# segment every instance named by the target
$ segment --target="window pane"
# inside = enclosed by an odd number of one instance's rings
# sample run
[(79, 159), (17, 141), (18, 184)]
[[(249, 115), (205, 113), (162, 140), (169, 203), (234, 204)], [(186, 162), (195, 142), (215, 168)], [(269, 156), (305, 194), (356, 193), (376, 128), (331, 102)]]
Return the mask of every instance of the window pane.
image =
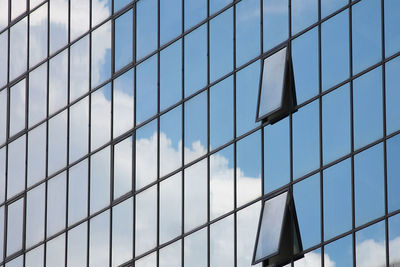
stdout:
[(229, 266), (234, 266), (234, 225), (233, 216), (230, 216), (215, 223), (210, 226), (210, 267)]
[(210, 88), (209, 94), (210, 114), (209, 122), (210, 126), (210, 149), (214, 149), (220, 146), (229, 141), (233, 138), (234, 123), (233, 122), (233, 108), (234, 101), (233, 96), (233, 80), (232, 76), (222, 81)]
[(87, 222), (86, 222), (79, 225), (68, 232), (68, 236), (67, 257), (67, 263), (68, 267), (86, 267), (87, 249)]
[(182, 164), (182, 153), (181, 149), (182, 141), (182, 106), (179, 106), (160, 117), (160, 139), (159, 144), (160, 160), (159, 164), (160, 172), (160, 177), (161, 177), (179, 168)]
[(52, 54), (67, 44), (68, 38), (68, 30), (69, 24), (68, 17), (69, 5), (67, 0), (51, 0), (50, 3), (50, 54)]
[(64, 172), (54, 177), (48, 181), (47, 196), (47, 227), (46, 236), (51, 236), (65, 228), (66, 218), (66, 173)]
[(211, 219), (216, 218), (234, 209), (234, 164), (233, 145), (230, 146), (220, 151), (215, 154), (211, 155), (210, 160), (210, 197), (210, 215)]
[(26, 80), (24, 79), (9, 89), (10, 95), (9, 112), (9, 117), (10, 121), (9, 126), (9, 135), (10, 137), (19, 132), (25, 128), (25, 122), (26, 100)]
[(318, 63), (319, 65), (318, 50), (318, 28), (316, 27), (297, 38), (292, 41), (293, 68), (294, 70), (295, 86), (297, 102), (300, 104), (318, 94), (319, 88), (319, 70)]
[[(5, 194), (6, 172), (6, 147), (4, 147), (0, 149), (0, 204), (2, 204), (5, 200)], [(0, 234), (1, 232), (1, 226), (0, 228)], [(0, 258), (2, 258), (1, 255), (2, 254), (0, 254)], [(1, 247), (0, 249), (0, 253), (1, 253)]]
[(25, 264), (26, 266), (35, 267), (43, 267), (44, 265), (44, 245), (42, 245), (26, 253), (25, 260)]
[(35, 65), (44, 59), (47, 55), (47, 48), (48, 16), (47, 12), (48, 8), (46, 3), (32, 13), (29, 18), (29, 66), (31, 67)]
[(168, 107), (174, 104), (182, 99), (182, 42), (183, 41), (179, 40), (161, 51), (160, 54), (160, 109), (163, 110)]
[(133, 70), (129, 70), (114, 80), (113, 91), (113, 137), (116, 137), (133, 128), (134, 122), (134, 75)]
[(67, 157), (67, 111), (64, 111), (49, 120), (48, 127), (48, 174), (51, 174), (58, 170), (62, 168), (66, 165)]
[(153, 252), (153, 253), (146, 256), (136, 261), (134, 266), (137, 267), (156, 267), (157, 265), (157, 256), (156, 252)]
[(385, 28), (385, 56), (387, 57), (399, 51), (400, 49), (400, 29), (398, 26), (400, 23), (400, 17), (398, 16), (400, 8), (400, 4), (399, 1), (393, 0), (386, 0), (384, 3), (384, 10), (385, 18), (384, 22)]
[(159, 267), (180, 267), (182, 266), (181, 259), (181, 252), (182, 250), (181, 245), (181, 241), (179, 240), (163, 248), (159, 251)]
[(362, 230), (356, 233), (356, 262), (357, 266), (368, 266), (372, 263), (376, 266), (385, 266), (386, 262), (385, 251), (385, 227), (384, 220), (380, 222)]
[(211, 77), (210, 78), (211, 82), (214, 81), (233, 70), (233, 12), (232, 7), (210, 21), (210, 73)]
[(257, 118), (262, 118), (269, 115), (281, 107), (283, 98), (285, 72), (286, 60), (286, 47), (284, 48), (265, 59), (263, 63), (261, 91), (259, 97), (259, 104)]
[(110, 147), (106, 147), (99, 152), (91, 156), (90, 173), (90, 215), (100, 210), (106, 206), (110, 204)]
[(157, 76), (158, 70), (157, 66), (158, 62), (156, 55), (137, 66), (137, 70), (136, 75), (137, 75), (136, 92), (136, 124), (140, 123), (148, 119), (152, 116), (156, 114), (157, 110), (158, 93)]
[(115, 19), (115, 35), (114, 39), (115, 45), (115, 49), (114, 47), (115, 53), (114, 57), (115, 59), (115, 71), (117, 71), (132, 61), (133, 57), (132, 58), (133, 50), (133, 11), (132, 9)]
[(70, 47), (70, 103), (82, 95), (88, 92), (89, 88), (89, 36), (86, 36), (74, 44)]
[(0, 258), (3, 259), (4, 253), (4, 244), (5, 234), (4, 230), (5, 220), (4, 221), (5, 215), (5, 206), (0, 206)]
[(292, 29), (293, 33), (296, 33), (310, 25), (314, 23), (318, 20), (318, 0), (307, 1), (301, 0), (293, 0), (292, 2), (291, 0)]
[(207, 240), (207, 228), (204, 228), (196, 232), (185, 237), (184, 242), (184, 260), (185, 266), (198, 267), (202, 267), (207, 266), (207, 247), (208, 249)]
[(355, 74), (381, 60), (382, 53), (381, 50), (381, 2), (374, 0), (365, 0), (352, 6), (352, 37), (353, 59), (353, 73)]
[(19, 256), (18, 258), (12, 260), (7, 263), (6, 263), (5, 267), (23, 267), (23, 256)]
[(5, 143), (7, 136), (7, 94), (7, 89), (3, 89), (5, 90), (0, 91), (0, 144), (1, 144)]
[(52, 114), (67, 105), (68, 91), (68, 50), (64, 50), (64, 51), (54, 57), (50, 60), (49, 67), (49, 114)]
[(160, 0), (159, 4), (160, 6), (160, 45), (163, 45), (177, 36), (181, 33), (182, 29), (182, 0)]
[(26, 135), (23, 135), (8, 145), (8, 158), (7, 165), (8, 163), (7, 174), (7, 199), (11, 198), (25, 189), (25, 163)]
[(88, 190), (88, 159), (82, 161), (76, 165), (72, 166), (69, 170), (69, 182), (68, 195), (69, 193), (68, 202), (68, 225), (71, 225), (86, 217), (87, 216)]
[(47, 63), (45, 63), (29, 73), (29, 98), (28, 102), (29, 106), (29, 115), (28, 113), (29, 124), (28, 126), (30, 127), (39, 122), (45, 118), (47, 113)]
[(136, 150), (135, 169), (135, 180), (136, 190), (137, 190), (156, 180), (157, 178), (157, 156), (158, 152), (157, 143), (157, 121), (153, 119), (153, 121), (140, 128), (136, 132), (136, 142), (135, 146)]
[(90, 124), (91, 132), (91, 151), (95, 150), (109, 141), (111, 137), (111, 87), (109, 83), (92, 93), (91, 98), (91, 126)]
[[(111, 22), (109, 21), (98, 28), (92, 32), (91, 57), (91, 87), (93, 88), (98, 85), (107, 80), (111, 75)], [(95, 1), (94, 3), (100, 3), (104, 4), (104, 1), (100, 2)], [(91, 18), (94, 19), (94, 16)]]
[(9, 81), (13, 80), (25, 71), (26, 71), (27, 67), (27, 19), (26, 17), (21, 20), (10, 28), (10, 37), (9, 43), (10, 41), (9, 62)]
[(184, 0), (184, 14), (185, 24), (184, 29), (186, 30), (194, 26), (206, 18), (207, 14), (207, 0)]
[(351, 163), (350, 158), (327, 169), (323, 172), (323, 197), (324, 219), (324, 240), (328, 240), (338, 235), (351, 229), (352, 225), (352, 206)]
[(44, 183), (39, 186), (31, 190), (27, 194), (27, 200), (26, 223), (26, 247), (28, 248), (32, 246), (43, 240), (45, 231), (44, 224), (45, 226), (45, 185)]
[(213, 1), (209, 1), (209, 3), (210, 15), (217, 12), (218, 11), (224, 7), (232, 2), (232, 0), (211, 0)]
[(349, 20), (348, 11), (346, 10), (321, 24), (321, 35), (322, 67), (322, 89), (326, 90), (349, 77)]
[(137, 2), (136, 6), (137, 10), (136, 25), (136, 49), (137, 59), (140, 59), (149, 54), (157, 48), (157, 40), (158, 22), (157, 18), (158, 10), (157, 0), (145, 0)]
[(313, 102), (305, 106), (293, 115), (293, 175), (294, 179), (298, 178), (319, 167), (319, 111), (319, 105), (318, 101), (313, 101)]
[(112, 266), (118, 266), (132, 258), (133, 234), (133, 198), (131, 198), (113, 207), (112, 214), (113, 218), (112, 223)]
[(207, 159), (205, 159), (185, 169), (184, 178), (184, 214), (185, 232), (189, 231), (201, 225), (207, 221), (208, 210), (207, 205), (207, 198), (208, 196), (207, 191), (208, 187), (207, 182)]
[(110, 214), (109, 210), (108, 210), (90, 220), (90, 234), (89, 241), (90, 239), (89, 248), (89, 267), (109, 267), (109, 255), (110, 233), (109, 235), (110, 227)]
[(398, 85), (400, 81), (400, 77), (397, 75), (400, 71), (400, 56), (386, 63), (385, 73), (386, 78), (385, 82), (386, 94), (386, 126), (387, 134), (392, 133), (400, 129), (400, 107), (397, 100), (400, 99), (400, 90), (398, 90)]
[(357, 149), (362, 147), (376, 140), (381, 137), (383, 133), (382, 102), (382, 79), (381, 68), (379, 67), (358, 78), (353, 81), (353, 101), (354, 123), (354, 148)]
[(111, 7), (112, 0), (103, 0), (99, 1), (92, 1), (92, 9), (91, 7), (92, 13), (92, 27), (96, 26), (98, 24), (108, 18), (111, 14)]
[(114, 200), (121, 196), (131, 191), (132, 189), (132, 165), (133, 145), (133, 141), (132, 137), (128, 137), (114, 146)]
[(88, 153), (89, 124), (89, 97), (86, 97), (70, 107), (70, 116), (69, 120), (70, 124), (69, 133), (69, 162), (73, 162)]
[(348, 2), (348, 0), (323, 0), (325, 1), (321, 1), (321, 13), (322, 17), (325, 17), (330, 14), (345, 6)]
[[(1, 87), (7, 83), (8, 67), (8, 31), (6, 31), (1, 34), (0, 35), (0, 87)], [(4, 2), (8, 4), (8, 0), (4, 1), (5, 0), (0, 0), (0, 4), (3, 6)], [(0, 14), (0, 30), (3, 17)], [(0, 12), (1, 12), (5, 9), (1, 9)]]
[[(304, 267), (302, 266), (311, 267), (322, 267), (321, 256), (321, 249), (317, 249), (315, 250), (304, 254), (304, 257), (294, 262), (294, 267)], [(290, 267), (290, 264), (287, 265), (283, 267)], [(330, 263), (324, 263), (327, 265)]]
[(384, 177), (383, 154), (383, 148), (382, 143), (358, 154), (354, 158), (354, 166), (355, 214), (355, 223), (357, 227), (380, 216), (384, 215), (385, 206), (384, 195)]
[(130, 0), (114, 0), (114, 13), (118, 11), (127, 5), (132, 1)]
[(352, 237), (353, 236), (349, 235), (325, 246), (324, 255), (324, 260), (325, 266), (353, 266), (352, 240)]
[[(135, 255), (139, 255), (155, 247), (157, 243), (157, 188), (158, 187), (154, 186), (136, 195), (135, 224)], [(143, 265), (147, 267), (149, 265)]]
[(284, 41), (288, 38), (288, 20), (288, 0), (263, 0), (263, 50), (264, 52), (268, 51), (280, 43)]
[(24, 204), (24, 198), (22, 198), (8, 205), (7, 210), (7, 248), (6, 255), (8, 256), (22, 249), (23, 239), (23, 226)]
[(335, 160), (349, 153), (350, 149), (351, 136), (350, 129), (351, 125), (350, 120), (350, 89), (349, 84), (346, 84), (326, 95), (322, 96), (322, 122), (323, 160), (325, 164)]
[(248, 0), (246, 1), (242, 1), (236, 4), (236, 65), (239, 66), (247, 62), (260, 54), (260, 27), (261, 23), (260, 18), (261, 13), (260, 10), (260, 0)]
[[(70, 24), (71, 22), (70, 31), (70, 37), (72, 41), (89, 30), (90, 3), (90, 0), (71, 0), (70, 3), (70, 9), (71, 7), (70, 16)], [(95, 13), (95, 8), (93, 8), (93, 12)], [(95, 5), (97, 1), (94, 2), (93, 5)]]
[(397, 135), (387, 140), (387, 184), (388, 212), (392, 212), (400, 208), (400, 197), (398, 193), (398, 188), (400, 188), (400, 166), (399, 162), (400, 156), (400, 135)]
[(400, 240), (400, 230), (399, 232), (400, 226), (400, 215), (396, 215), (394, 216), (389, 218), (388, 232), (389, 234), (389, 264), (395, 266), (395, 264), (398, 264), (400, 260), (400, 256), (397, 252), (399, 248)]
[(9, 6), (8, 8), (9, 1), (7, 0), (0, 0), (0, 4), (4, 7), (0, 10), (0, 30), (7, 26), (9, 17), (8, 14)]
[[(205, 24), (192, 32), (184, 36), (184, 68), (185, 70), (184, 75), (184, 79), (185, 97), (186, 97), (206, 86), (207, 82), (207, 57), (208, 53), (207, 44), (207, 28)], [(190, 0), (193, 1), (200, 2), (200, 0)]]
[(181, 228), (182, 218), (182, 176), (181, 171), (165, 180), (160, 183), (160, 220), (159, 224), (160, 228), (160, 242), (161, 244), (171, 240), (181, 234), (182, 226)]
[(294, 185), (293, 191), (300, 232), (301, 237), (302, 241), (303, 249), (306, 249), (314, 245), (318, 244), (321, 240), (320, 221), (321, 221), (320, 214), (320, 174), (316, 174)]

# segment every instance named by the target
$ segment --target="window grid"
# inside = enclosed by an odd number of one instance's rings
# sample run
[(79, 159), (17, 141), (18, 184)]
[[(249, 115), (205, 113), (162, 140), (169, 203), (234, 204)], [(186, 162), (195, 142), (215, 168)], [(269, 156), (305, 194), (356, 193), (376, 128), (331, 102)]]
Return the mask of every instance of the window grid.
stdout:
[[(382, 20), (382, 60), (353, 76), (352, 66), (352, 6), (362, 0), (355, 1), (321, 20), (321, 2), (319, 1), (318, 21), (297, 34), (294, 37), (291, 32), (291, 8), (289, 8), (289, 35), (290, 41), (316, 26), (318, 27), (319, 44), (321, 44), (321, 24), (335, 15), (348, 8), (349, 9), (350, 77), (322, 93), (321, 83), (321, 45), (319, 45), (319, 94), (299, 106), (300, 108), (314, 101), (319, 101), (319, 168), (295, 180), (293, 176), (293, 168), (291, 167), (291, 182), (267, 195), (275, 193), (283, 189), (290, 188), (295, 184), (317, 173), (320, 173), (321, 237), (323, 237), (323, 170), (350, 157), (352, 162), (352, 230), (305, 250), (304, 253), (321, 248), (322, 255), (324, 251), (324, 246), (348, 234), (353, 234), (353, 264), (355, 264), (355, 235), (358, 230), (363, 229), (375, 223), (384, 220), (386, 240), (386, 263), (388, 265), (389, 259), (388, 241), (388, 218), (400, 212), (399, 210), (388, 214), (388, 208), (387, 209), (386, 140), (400, 133), (399, 130), (389, 135), (386, 135), (386, 105), (385, 105), (385, 63), (398, 56), (400, 53), (398, 52), (387, 59), (384, 57), (384, 1), (381, 0), (381, 20)], [(184, 240), (183, 238), (207, 226), (208, 238), (208, 261), (210, 265), (210, 225), (231, 215), (234, 215), (235, 249), (234, 249), (235, 263), (237, 255), (236, 232), (236, 216), (237, 212), (261, 200), (262, 196), (238, 208), (236, 203), (236, 180), (238, 180), (234, 171), (234, 210), (216, 219), (210, 220), (210, 182), (208, 178), (208, 222), (184, 234), (184, 216), (182, 216), (182, 234), (162, 245), (159, 244), (160, 197), (159, 183), (177, 173), (182, 172), (182, 199), (184, 194), (184, 169), (204, 159), (209, 159), (211, 155), (233, 144), (234, 147), (234, 169), (238, 166), (236, 161), (236, 142), (261, 129), (261, 144), (263, 143), (264, 125), (261, 125), (238, 137), (236, 132), (236, 72), (261, 59), (263, 54), (238, 67), (236, 66), (236, 47), (233, 42), (234, 53), (233, 53), (234, 70), (210, 84), (210, 59), (207, 58), (207, 86), (163, 111), (160, 111), (160, 92), (157, 86), (157, 114), (143, 122), (135, 125), (135, 127), (122, 135), (114, 138), (113, 131), (113, 120), (111, 115), (111, 140), (74, 162), (69, 162), (69, 149), (67, 149), (67, 166), (53, 174), (48, 173), (48, 145), (46, 146), (46, 179), (43, 180), (28, 188), (27, 187), (27, 168), (25, 167), (25, 190), (17, 195), (0, 204), (8, 207), (11, 203), (24, 198), (24, 216), (23, 220), (25, 225), (27, 191), (43, 183), (46, 183), (46, 205), (47, 206), (48, 180), (69, 169), (69, 168), (86, 159), (89, 161), (88, 174), (90, 184), (90, 156), (109, 146), (114, 147), (115, 144), (129, 136), (135, 137), (135, 130), (155, 119), (157, 120), (157, 132), (160, 137), (160, 116), (178, 106), (182, 105), (182, 125), (184, 125), (184, 103), (204, 91), (207, 91), (208, 131), (207, 133), (208, 145), (206, 154), (187, 164), (184, 164), (184, 151), (182, 150), (182, 162), (178, 169), (160, 178), (160, 138), (157, 139), (157, 181), (151, 183), (137, 191), (132, 191), (118, 199), (113, 200), (113, 181), (114, 181), (113, 164), (111, 164), (110, 203), (112, 204), (91, 215), (90, 213), (90, 201), (88, 201), (88, 217), (72, 225), (51, 237), (46, 236), (45, 240), (27, 250), (24, 243), (21, 252), (5, 257), (0, 262), (9, 262), (19, 256), (44, 244), (44, 261), (46, 261), (46, 241), (49, 241), (131, 197), (155, 185), (157, 187), (157, 247), (141, 255), (137, 255), (134, 259), (136, 260), (157, 251), (160, 249), (182, 238), (181, 257), (184, 263)], [(354, 149), (354, 132), (351, 130), (351, 153), (324, 165), (322, 156), (322, 96), (340, 87), (342, 84), (350, 83), (351, 126), (355, 119), (353, 118), (353, 80), (368, 72), (376, 67), (382, 66), (382, 93), (383, 94), (383, 137), (357, 150)], [(384, 143), (384, 168), (385, 168), (385, 215), (357, 228), (355, 225), (354, 203), (354, 155), (366, 150), (379, 143)], [(49, 116), (49, 98), (47, 98), (47, 118), (28, 129), (28, 110), (27, 107), (29, 89), (28, 80), (26, 80), (25, 129), (12, 137), (9, 136), (10, 116), (7, 117), (7, 142), (0, 147), (6, 149), (6, 153), (8, 155), (8, 144), (28, 133), (27, 132), (37, 127), (39, 124), (46, 123), (46, 144), (49, 139), (48, 126), (49, 120), (67, 109), (67, 147), (69, 148), (70, 106), (87, 96), (89, 97), (89, 106), (91, 106), (91, 93), (111, 82), (111, 88), (113, 88), (113, 80), (128, 69), (134, 68), (135, 83), (136, 84), (136, 66), (157, 53), (158, 82), (160, 80), (160, 51), (182, 37), (182, 63), (184, 62), (184, 38), (183, 37), (206, 22), (208, 31), (207, 45), (210, 51), (210, 20), (233, 6), (233, 34), (235, 40), (236, 28), (236, 1), (210, 17), (209, 7), (207, 19), (204, 20), (184, 33), (184, 27), (182, 22), (182, 34), (160, 47), (160, 1), (158, 1), (158, 49), (138, 62), (135, 61), (136, 58), (135, 40), (133, 44), (134, 60), (116, 73), (114, 72), (114, 53), (111, 53), (112, 77), (94, 88), (91, 91), (70, 103), (70, 82), (68, 78), (68, 102), (67, 106)], [(234, 80), (234, 128), (233, 140), (217, 148), (210, 149), (210, 87), (232, 75)], [(114, 22), (115, 18), (130, 9), (136, 10), (136, 2), (131, 3), (96, 26), (92, 28), (92, 14), (90, 14), (90, 30), (73, 42), (70, 39), (70, 21), (68, 26), (68, 44), (50, 56), (50, 35), (49, 36), (50, 20), (48, 20), (48, 32), (47, 32), (47, 58), (30, 69), (30, 71), (49, 61), (50, 59), (62, 51), (70, 50), (70, 46), (88, 34), (91, 35), (93, 30), (97, 29), (108, 21), (112, 21), (112, 38), (111, 47), (114, 45)], [(11, 4), (8, 9), (9, 26), (1, 31), (0, 34), (8, 30), (8, 48), (10, 48), (10, 28), (23, 18), (47, 3), (46, 0), (30, 11), (29, 0), (27, 0), (27, 11), (11, 22)], [(13, 81), (8, 80), (9, 83), (0, 90), (8, 90), (7, 114), (10, 114), (10, 88), (20, 81), (30, 76), (27, 71)], [(293, 167), (292, 116), (290, 116), (290, 162)], [(89, 263), (89, 234), (90, 233), (90, 222), (87, 231), (87, 265)], [(110, 230), (110, 244), (109, 244), (110, 257), (109, 258), (111, 264), (112, 242), (112, 234)], [(47, 95), (49, 95), (49, 68), (47, 68)], [(89, 132), (91, 127), (91, 108), (89, 108)], [(27, 66), (29, 66), (29, 38), (28, 42)], [(68, 53), (68, 74), (70, 70), (70, 53)], [(5, 234), (7, 229), (7, 212), (5, 213)], [(4, 255), (6, 255), (7, 237), (4, 242)], [(91, 138), (88, 137), (88, 151), (90, 151)], [(89, 49), (92, 49), (92, 39), (89, 38)], [(28, 150), (28, 142), (25, 143), (25, 156)], [(210, 162), (208, 161), (208, 177), (210, 177)], [(133, 188), (135, 188), (135, 179), (132, 172)], [(66, 186), (68, 192), (68, 171), (67, 171)], [(133, 158), (135, 158), (135, 144), (133, 144)], [(111, 163), (113, 163), (113, 149), (111, 149)], [(263, 51), (263, 38), (260, 38), (262, 52)], [(182, 140), (184, 140), (184, 127), (182, 127)], [(261, 167), (262, 177), (264, 177), (263, 163)], [(89, 69), (91, 74), (91, 59), (89, 59)], [(66, 225), (68, 225), (68, 212), (66, 213)], [(184, 214), (184, 202), (182, 203), (182, 214)], [(89, 88), (91, 88), (91, 77), (89, 77)], [(110, 227), (112, 227), (112, 216), (110, 216)], [(71, 14), (70, 2), (69, 3), (69, 18)], [(8, 69), (10, 69), (10, 60), (7, 61)], [(159, 253), (157, 253), (157, 265), (159, 261)], [(182, 8), (182, 17), (184, 18), (184, 8)], [(90, 187), (88, 192), (88, 199), (90, 199)], [(47, 208), (45, 209), (45, 218), (47, 218)], [(67, 238), (65, 240), (65, 250), (67, 247)], [(6, 158), (5, 164), (8, 165), (8, 156)], [(264, 33), (261, 24), (261, 36)], [(182, 77), (182, 95), (184, 90)], [(7, 196), (7, 178), (5, 190)], [(324, 263), (324, 257), (321, 257), (322, 265)], [(114, 101), (111, 93), (111, 104)], [(262, 163), (265, 152), (262, 152)], [(65, 251), (65, 262), (68, 260)], [(48, 5), (48, 15), (51, 7)], [(26, 28), (29, 37), (29, 27)], [(25, 231), (22, 233), (25, 241)], [(135, 244), (133, 244), (133, 252), (135, 251)], [(113, 106), (111, 106), (111, 113), (113, 113)], [(46, 219), (44, 227), (47, 229)], [(260, 1), (261, 10), (263, 1)], [(136, 121), (136, 112), (133, 120)], [(261, 12), (261, 20), (264, 12)]]

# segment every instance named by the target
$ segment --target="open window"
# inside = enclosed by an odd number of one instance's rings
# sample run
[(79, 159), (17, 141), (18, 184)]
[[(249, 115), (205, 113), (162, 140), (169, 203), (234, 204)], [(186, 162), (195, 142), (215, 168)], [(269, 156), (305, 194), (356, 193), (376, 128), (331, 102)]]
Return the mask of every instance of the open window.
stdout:
[(288, 45), (283, 47), (280, 47), (278, 51), (274, 52), (266, 57), (263, 62), (260, 81), (258, 100), (256, 121), (262, 121), (268, 123), (274, 123), (296, 111), (297, 101), (296, 99), (293, 69), (290, 53)]
[(262, 206), (254, 251), (252, 265), (263, 262), (263, 266), (282, 266), (290, 262), (292, 259), (295, 260), (302, 257), (301, 255), (297, 256), (295, 255), (302, 251), (302, 245), (294, 202), (289, 190), (284, 192), (264, 201)]

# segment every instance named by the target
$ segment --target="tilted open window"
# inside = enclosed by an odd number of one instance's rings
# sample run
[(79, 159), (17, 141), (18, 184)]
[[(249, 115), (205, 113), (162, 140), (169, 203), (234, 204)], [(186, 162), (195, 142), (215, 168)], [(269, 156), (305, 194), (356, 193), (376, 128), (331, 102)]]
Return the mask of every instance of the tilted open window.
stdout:
[(289, 191), (286, 191), (270, 199), (264, 201), (262, 206), (257, 234), (253, 257), (253, 265), (263, 261), (265, 266), (282, 266), (288, 263), (293, 259), (301, 258), (302, 256), (295, 257), (295, 255), (302, 251), (302, 243), (293, 199)]
[(262, 120), (263, 122), (274, 123), (290, 114), (296, 110), (297, 103), (296, 99), (293, 69), (289, 48), (285, 45), (284, 47), (265, 58), (262, 67), (258, 100), (256, 121)]

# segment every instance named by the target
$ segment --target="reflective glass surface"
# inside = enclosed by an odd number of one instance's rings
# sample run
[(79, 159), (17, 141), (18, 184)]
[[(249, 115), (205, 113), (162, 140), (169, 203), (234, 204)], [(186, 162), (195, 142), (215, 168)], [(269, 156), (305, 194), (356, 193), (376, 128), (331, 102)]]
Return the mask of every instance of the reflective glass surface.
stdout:
[(158, 9), (157, 0), (143, 0), (138, 2), (136, 6), (136, 15), (137, 13), (136, 22), (136, 55), (139, 60), (153, 51), (157, 48), (157, 44), (158, 38), (157, 39), (158, 23), (157, 17)]
[(82, 267), (86, 266), (87, 258), (87, 224), (86, 222), (79, 225), (68, 232), (67, 256), (67, 267)]
[(70, 107), (69, 122), (69, 161), (73, 162), (88, 153), (89, 123), (89, 99), (90, 98), (86, 97)]
[(398, 264), (400, 261), (400, 255), (397, 254), (400, 244), (400, 231), (399, 233), (400, 225), (400, 215), (396, 215), (394, 216), (389, 218), (388, 228), (389, 238), (389, 264), (394, 265)]
[(385, 225), (383, 221), (375, 224), (360, 231), (356, 232), (355, 239), (356, 237), (356, 262), (357, 266), (385, 266)]
[(6, 254), (8, 256), (22, 249), (23, 241), (23, 230), (24, 224), (23, 220), (24, 204), (24, 198), (21, 198), (7, 206), (7, 240), (6, 247), (7, 245)]
[(185, 30), (186, 30), (194, 26), (201, 21), (206, 18), (207, 14), (207, 1), (205, 0), (184, 0), (184, 26)]
[(398, 187), (399, 189), (400, 183), (400, 166), (399, 162), (400, 156), (400, 136), (398, 135), (387, 140), (386, 147), (387, 166), (386, 164), (387, 172), (387, 187), (388, 211), (391, 212), (400, 209), (400, 198), (397, 192)]
[(181, 33), (182, 27), (182, 0), (159, 0), (160, 12), (159, 16), (160, 22), (160, 45), (163, 45)]
[(69, 176), (68, 183), (69, 181), (68, 190), (68, 225), (75, 223), (87, 216), (88, 190), (88, 162), (89, 161), (85, 160), (74, 166), (69, 169)]
[(263, 6), (263, 51), (265, 52), (287, 39), (288, 35), (288, 22), (289, 10), (288, 6), (289, 0), (263, 0), (262, 4)]
[(89, 38), (90, 37), (86, 36), (71, 46), (70, 51), (70, 77), (69, 75), (70, 83), (70, 87), (69, 91), (70, 97), (70, 102), (76, 99), (82, 95), (88, 92), (89, 88)]
[(109, 249), (110, 241), (110, 213), (108, 210), (90, 220), (89, 243), (89, 267), (105, 267), (109, 266), (109, 257), (110, 247)]
[[(84, 33), (89, 29), (89, 24), (90, 0), (70, 0), (70, 36), (71, 40), (73, 40), (80, 36)], [(97, 2), (96, 0), (95, 3)]]
[(50, 33), (50, 54), (52, 54), (67, 44), (68, 40), (69, 20), (68, 15), (69, 9), (69, 5), (67, 0), (53, 0), (49, 2), (50, 8), (50, 25), (49, 29)]
[(26, 212), (27, 216), (26, 227), (26, 246), (29, 247), (38, 243), (43, 240), (45, 231), (45, 195), (45, 185), (41, 183), (41, 185), (29, 191), (27, 195), (27, 208)]
[(192, 234), (187, 236), (184, 240), (184, 259), (185, 265), (196, 267), (207, 266), (207, 233), (206, 229), (202, 229)]
[(29, 74), (29, 81), (28, 86), (29, 86), (28, 109), (28, 126), (31, 126), (39, 122), (45, 118), (47, 113), (47, 64), (45, 63), (40, 66), (34, 70)]
[(114, 191), (114, 199), (118, 198), (128, 192), (132, 189), (132, 164), (133, 146), (133, 142), (132, 137), (129, 137), (114, 146), (114, 187), (113, 185)]
[(101, 88), (92, 93), (91, 98), (90, 112), (91, 116), (90, 121), (90, 125), (91, 133), (90, 131), (91, 149), (92, 151), (97, 148), (103, 145), (110, 140), (111, 136), (111, 108), (112, 110), (111, 101), (111, 87), (109, 83)]
[(46, 3), (32, 13), (31, 14), (29, 20), (29, 66), (31, 67), (35, 65), (44, 59), (47, 55), (47, 47), (48, 41), (47, 43), (48, 19), (47, 10), (49, 10)]
[(27, 44), (28, 40), (27, 33), (27, 17), (18, 22), (10, 28), (9, 37), (10, 46), (9, 51), (9, 81), (13, 80), (20, 75), (26, 70), (27, 66)]
[(119, 69), (132, 61), (133, 55), (133, 11), (129, 10), (120, 16), (115, 20), (114, 39), (115, 41), (114, 46), (115, 52), (114, 56), (115, 64), (115, 71), (119, 70)]
[[(100, 84), (109, 78), (111, 74), (111, 22), (109, 21), (98, 28), (92, 32), (91, 39), (91, 83), (92, 88)], [(99, 1), (100, 3), (104, 3), (104, 1)], [(93, 15), (91, 19), (95, 18)]]
[(118, 266), (132, 258), (133, 232), (133, 199), (131, 198), (114, 207), (112, 210), (112, 266)]
[(324, 258), (325, 266), (353, 266), (353, 260), (352, 241), (352, 237), (353, 236), (349, 235), (340, 239), (328, 244), (324, 249)]
[(65, 50), (50, 60), (49, 67), (49, 113), (52, 114), (57, 111), (63, 107), (67, 104), (68, 92), (68, 72), (67, 74), (68, 66), (68, 50)]
[(9, 144), (8, 149), (7, 174), (7, 199), (12, 197), (24, 190), (25, 186), (25, 156), (26, 137), (27, 136), (23, 135), (16, 140)]
[(24, 79), (17, 83), (17, 84), (10, 88), (9, 93), (10, 91), (9, 116), (10, 121), (9, 130), (9, 135), (12, 136), (25, 128), (25, 122), (26, 90), (26, 80)]
[(388, 134), (392, 133), (400, 129), (400, 115), (399, 117), (400, 111), (399, 106), (396, 100), (399, 99), (400, 95), (398, 88), (398, 85), (400, 80), (398, 74), (400, 70), (400, 57), (396, 57), (396, 58), (388, 62), (385, 66), (385, 86), (386, 92), (385, 90), (386, 98), (386, 130)]
[(158, 69), (157, 67), (158, 61), (156, 56), (153, 56), (144, 62), (138, 65), (136, 71), (136, 123), (140, 123), (148, 119), (152, 116), (157, 112), (158, 94), (158, 80), (157, 82)]
[(134, 124), (134, 74), (132, 70), (126, 72), (114, 80), (113, 89), (113, 135), (114, 137), (118, 136), (123, 133), (132, 128)]
[(67, 111), (63, 111), (63, 112), (56, 115), (56, 116), (49, 120), (48, 125), (48, 169), (48, 173), (51, 174), (65, 166), (67, 161)]
[(400, 29), (396, 26), (400, 23), (400, 19), (397, 15), (400, 9), (400, 3), (395, 0), (386, 0), (384, 3), (384, 11), (385, 17), (384, 15), (385, 35), (385, 57), (389, 56), (399, 51), (400, 49)]
[(234, 261), (234, 219), (232, 215), (215, 223), (210, 226), (210, 267), (225, 266), (232, 266)]
[(48, 181), (47, 190), (47, 224), (46, 235), (51, 236), (65, 228), (66, 216), (66, 173), (64, 172), (55, 177)]
[(100, 210), (106, 206), (110, 203), (110, 177), (111, 173), (110, 168), (110, 147), (106, 147), (92, 156), (91, 155), (90, 162), (90, 213), (92, 214)]

